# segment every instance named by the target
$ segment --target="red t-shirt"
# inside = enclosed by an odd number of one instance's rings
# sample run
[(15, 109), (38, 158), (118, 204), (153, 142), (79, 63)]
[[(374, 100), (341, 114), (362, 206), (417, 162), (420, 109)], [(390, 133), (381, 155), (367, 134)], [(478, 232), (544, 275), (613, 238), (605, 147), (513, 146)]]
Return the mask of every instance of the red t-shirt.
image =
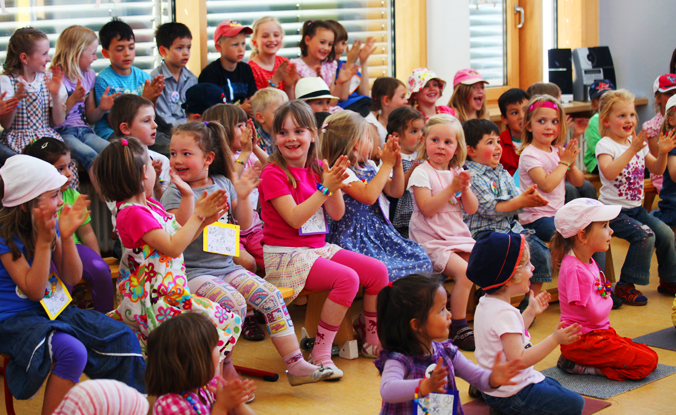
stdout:
[(501, 133), (500, 136), (502, 151), (500, 162), (505, 169), (513, 176), (518, 167), (519, 161), (519, 156), (516, 152), (513, 144), (510, 130), (507, 129)]
[[(282, 56), (276, 55), (275, 58), (275, 63), (272, 71), (265, 70), (252, 60), (251, 59), (248, 63), (252, 69), (255, 80), (256, 85), (258, 90), (265, 88), (270, 86), (268, 82), (272, 77), (279, 66), (284, 62), (290, 60), (287, 58)], [(284, 90), (284, 83), (282, 80), (276, 87), (279, 89)]]

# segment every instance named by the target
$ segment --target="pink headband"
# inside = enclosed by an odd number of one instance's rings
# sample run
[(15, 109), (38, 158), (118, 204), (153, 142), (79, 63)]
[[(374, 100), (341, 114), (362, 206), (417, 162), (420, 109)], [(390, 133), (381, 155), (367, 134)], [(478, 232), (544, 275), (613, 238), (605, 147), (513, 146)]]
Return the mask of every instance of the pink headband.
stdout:
[(529, 108), (529, 112), (532, 112), (533, 110), (541, 107), (548, 108), (552, 109), (556, 111), (558, 108), (557, 104), (554, 103), (549, 101), (540, 101), (533, 103)]

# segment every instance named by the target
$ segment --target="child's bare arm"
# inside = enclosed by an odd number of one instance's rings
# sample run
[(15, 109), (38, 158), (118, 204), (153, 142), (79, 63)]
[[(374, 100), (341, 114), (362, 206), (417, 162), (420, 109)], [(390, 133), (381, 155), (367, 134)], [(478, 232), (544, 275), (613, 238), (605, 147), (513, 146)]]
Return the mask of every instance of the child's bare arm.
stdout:
[(96, 105), (95, 89), (93, 88), (89, 93), (85, 102), (85, 109), (86, 119), (88, 123), (93, 124), (97, 123), (112, 107), (115, 99), (121, 94), (120, 92), (110, 95), (108, 94), (110, 90), (110, 86), (107, 86), (99, 101), (99, 106)]
[(652, 154), (648, 153), (645, 159), (646, 166), (650, 172), (657, 175), (664, 174), (667, 164), (668, 153), (676, 147), (676, 130), (672, 129), (665, 135), (660, 133), (658, 144), (659, 148), (657, 157), (655, 158)]
[(642, 150), (645, 145), (645, 135), (642, 131), (638, 136), (634, 135), (632, 142), (628, 149), (625, 151), (618, 157), (614, 159), (610, 154), (600, 154), (597, 156), (598, 166), (600, 171), (607, 180), (614, 180), (622, 171), (636, 154)]
[(580, 338), (579, 330), (580, 326), (576, 323), (564, 328), (564, 322), (559, 322), (554, 333), (541, 342), (525, 350), (521, 333), (507, 333), (502, 335), (501, 338), (505, 355), (508, 361), (512, 361), (517, 359), (521, 359), (521, 363), (527, 367), (531, 366), (539, 362), (552, 352), (555, 348), (561, 344), (570, 344), (576, 341)]
[(359, 59), (361, 67), (361, 79), (360, 84), (357, 91), (361, 95), (370, 96), (370, 84), (368, 70), (368, 59), (371, 55), (376, 50), (375, 41), (375, 37), (367, 37), (366, 42), (361, 48), (359, 55)]
[(74, 234), (83, 224), (89, 216), (87, 208), (90, 203), (86, 195), (80, 195), (72, 205), (64, 205), (59, 218), (59, 228), (61, 237), (57, 239), (57, 243), (53, 255), (54, 263), (63, 282), (70, 285), (75, 285), (82, 279), (82, 264), (76, 246), (74, 239)]
[(151, 80), (150, 79), (146, 79), (142, 96), (152, 102), (156, 106), (157, 100), (162, 93), (164, 89), (164, 76), (160, 74)]
[(464, 211), (469, 214), (473, 214), (477, 212), (478, 208), (478, 200), (476, 196), (472, 190), (469, 184), (469, 174), (466, 170), (461, 173), (461, 177), (465, 174), (467, 175), (466, 184), (464, 182), (465, 178), (460, 178), (463, 185), (461, 196), (462, 206)]
[(460, 187), (451, 185), (446, 188), (433, 197), (431, 194), (431, 189), (424, 187), (412, 186), (414, 199), (422, 214), (427, 217), (432, 217), (443, 207), (447, 204), (452, 196), (460, 190)]
[(397, 148), (399, 146), (392, 141), (388, 141), (385, 145), (381, 158), (382, 164), (378, 172), (370, 182), (366, 183), (359, 181), (352, 182), (349, 188), (345, 189), (344, 192), (359, 202), (369, 205), (376, 203), (380, 195), (390, 182), (389, 175), (397, 161), (397, 155), (395, 151), (395, 144)]
[(668, 166), (669, 174), (672, 180), (672, 181), (676, 182), (676, 156), (672, 155), (669, 155), (668, 160)]
[(88, 224), (84, 224), (78, 229), (77, 234), (82, 244), (90, 248), (100, 256), (100, 249), (97, 238), (90, 223), (86, 223)]
[(66, 113), (66, 104), (60, 101), (59, 92), (62, 85), (63, 75), (63, 70), (59, 67), (53, 67), (51, 77), (47, 76), (45, 80), (45, 85), (48, 89), (50, 93), (52, 101), (50, 125), (53, 127), (56, 126), (60, 126), (65, 121)]

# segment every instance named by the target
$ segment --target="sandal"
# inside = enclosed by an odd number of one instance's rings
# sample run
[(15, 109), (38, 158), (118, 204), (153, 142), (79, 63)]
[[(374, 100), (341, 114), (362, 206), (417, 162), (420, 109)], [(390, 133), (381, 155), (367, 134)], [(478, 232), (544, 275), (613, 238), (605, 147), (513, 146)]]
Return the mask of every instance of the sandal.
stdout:
[(359, 337), (363, 342), (366, 336), (366, 331), (365, 318), (362, 312), (353, 322), (353, 327), (358, 337)]
[(634, 284), (631, 283), (620, 286), (618, 283), (615, 288), (615, 295), (621, 299), (623, 303), (632, 306), (642, 306), (647, 304), (648, 299), (644, 296), (642, 292), (636, 289)]
[(367, 342), (364, 342), (362, 347), (360, 351), (361, 356), (365, 358), (373, 359), (377, 359), (380, 357), (381, 347), (380, 345), (373, 345)]
[(475, 351), (475, 343), (473, 330), (468, 326), (460, 328), (457, 332), (450, 332), (449, 337), (456, 346), (465, 351)]
[(242, 327), (242, 332), (241, 336), (245, 339), (251, 341), (261, 341), (265, 339), (265, 334), (257, 322), (255, 316), (247, 316), (244, 320)]

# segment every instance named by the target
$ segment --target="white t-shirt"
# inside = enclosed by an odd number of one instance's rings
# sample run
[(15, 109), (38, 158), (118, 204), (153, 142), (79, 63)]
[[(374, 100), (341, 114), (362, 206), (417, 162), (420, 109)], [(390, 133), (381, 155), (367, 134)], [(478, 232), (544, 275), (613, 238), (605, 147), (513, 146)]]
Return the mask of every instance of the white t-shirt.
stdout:
[[(479, 366), (488, 370), (492, 370), (497, 353), (501, 351), (501, 362), (506, 363), (506, 359), (501, 338), (502, 334), (513, 333), (521, 334), (524, 349), (531, 347), (530, 335), (525, 327), (522, 315), (517, 308), (502, 300), (484, 295), (480, 300), (475, 312), (474, 329), (476, 348), (475, 357)], [(503, 398), (510, 397), (516, 394), (528, 385), (538, 383), (546, 378), (531, 366), (522, 371), (511, 380), (517, 385), (505, 385), (487, 394), (491, 396)]]
[(366, 121), (376, 126), (378, 133), (380, 137), (380, 147), (383, 148), (386, 141), (387, 135), (387, 128), (384, 127), (377, 119), (375, 115), (371, 112), (369, 112), (369, 113), (365, 118)]
[[(11, 83), (10, 77), (7, 75), (0, 75), (0, 93), (7, 92), (3, 100), (7, 100), (15, 96), (15, 90)], [(31, 93), (39, 92), (42, 81), (45, 76), (44, 73), (37, 72), (34, 80), (30, 83), (20, 78), (18, 79), (25, 85), (26, 92)], [(60, 101), (65, 104), (68, 97), (66, 89), (63, 83), (62, 83), (59, 90), (58, 96)]]
[[(551, 174), (559, 165), (560, 158), (557, 149), (552, 146), (550, 152), (546, 152), (537, 148), (533, 145), (529, 145), (523, 149), (520, 156), (518, 167), (520, 190), (524, 191), (529, 187), (535, 184), (533, 180), (528, 173), (531, 170), (539, 167), (544, 169), (547, 175)], [(526, 224), (531, 223), (543, 217), (554, 217), (557, 211), (562, 208), (565, 203), (565, 179), (562, 179), (552, 192), (546, 193), (539, 189), (537, 191), (549, 202), (548, 206), (523, 208), (523, 213), (519, 214), (519, 220), (521, 224)]]
[[(647, 144), (642, 150), (637, 153), (614, 180), (607, 179), (599, 168), (600, 177), (602, 185), (599, 199), (602, 203), (610, 205), (619, 205), (626, 208), (632, 208), (642, 206), (642, 202), (644, 195), (645, 163), (645, 158), (649, 151)], [(597, 161), (600, 154), (608, 154), (614, 159), (622, 155), (631, 145), (621, 145), (609, 137), (604, 137), (596, 144), (596, 155)], [(631, 138), (629, 140), (631, 144)]]

